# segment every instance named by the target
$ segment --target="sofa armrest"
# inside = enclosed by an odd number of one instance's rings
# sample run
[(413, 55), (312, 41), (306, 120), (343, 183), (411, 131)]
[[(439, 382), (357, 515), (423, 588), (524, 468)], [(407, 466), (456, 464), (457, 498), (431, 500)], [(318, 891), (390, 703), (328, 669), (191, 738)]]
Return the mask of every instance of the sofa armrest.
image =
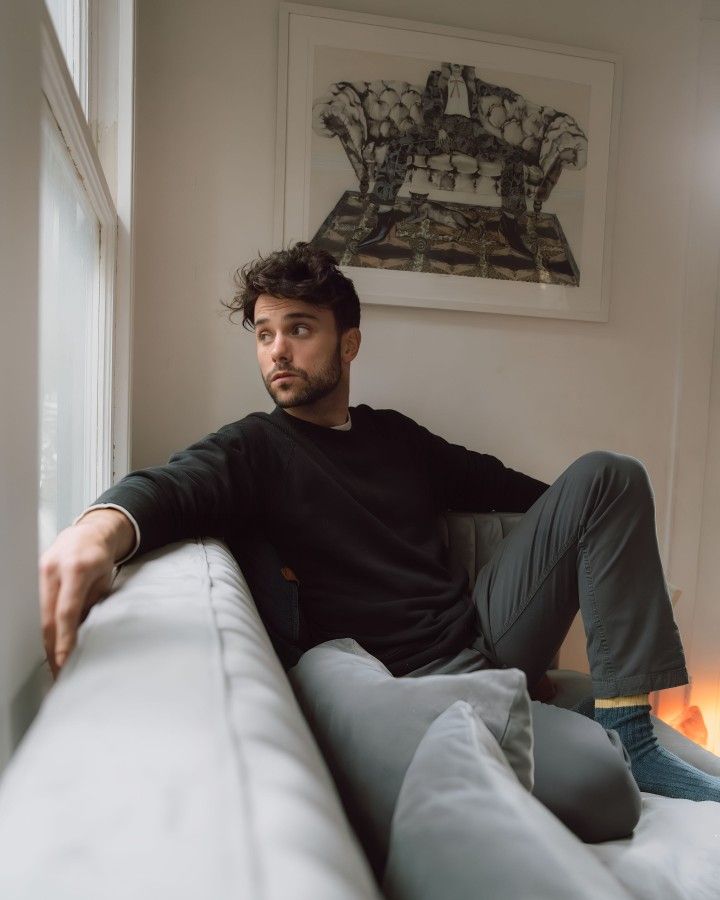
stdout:
[(74, 650), (5, 771), (0, 788), (0, 896), (10, 898), (169, 898), (306, 898), (378, 897), (375, 884), (342, 810), (332, 781), (261, 623), (240, 570), (224, 544), (212, 539), (173, 544), (132, 561), (121, 570), (111, 595), (93, 608), (80, 630)]

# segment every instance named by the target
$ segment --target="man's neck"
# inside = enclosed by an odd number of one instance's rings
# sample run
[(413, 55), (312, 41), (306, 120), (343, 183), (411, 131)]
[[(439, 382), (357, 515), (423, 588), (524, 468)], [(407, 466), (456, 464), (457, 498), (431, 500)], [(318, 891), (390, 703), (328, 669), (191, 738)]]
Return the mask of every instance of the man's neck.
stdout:
[(314, 404), (306, 406), (299, 406), (283, 409), (286, 413), (309, 423), (329, 428), (345, 425), (349, 417), (349, 409), (347, 400), (340, 404), (335, 403), (325, 408), (320, 408), (322, 404)]

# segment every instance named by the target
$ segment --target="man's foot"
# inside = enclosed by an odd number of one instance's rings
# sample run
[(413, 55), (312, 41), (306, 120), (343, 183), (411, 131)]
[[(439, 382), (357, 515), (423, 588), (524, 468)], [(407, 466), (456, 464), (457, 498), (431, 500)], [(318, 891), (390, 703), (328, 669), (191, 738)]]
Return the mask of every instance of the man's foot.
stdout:
[(720, 778), (708, 774), (694, 767), (660, 745), (653, 731), (649, 704), (632, 706), (619, 706), (607, 708), (595, 708), (595, 720), (605, 728), (617, 731), (630, 756), (633, 775), (641, 791), (646, 791), (664, 796), (699, 801), (712, 800), (720, 803)]
[(511, 248), (522, 255), (534, 257), (534, 253), (525, 241), (521, 233), (518, 221), (516, 217), (511, 215), (503, 210), (500, 216), (500, 226), (499, 230)]
[(375, 245), (386, 238), (394, 221), (394, 207), (384, 208), (379, 208), (375, 225), (371, 232), (361, 241), (357, 245), (359, 249)]

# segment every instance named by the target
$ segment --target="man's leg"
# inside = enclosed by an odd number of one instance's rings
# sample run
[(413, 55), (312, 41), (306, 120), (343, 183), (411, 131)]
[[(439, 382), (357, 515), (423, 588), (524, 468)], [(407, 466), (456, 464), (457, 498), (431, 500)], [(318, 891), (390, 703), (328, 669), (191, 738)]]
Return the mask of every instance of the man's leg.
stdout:
[(597, 450), (583, 456), (570, 465), (527, 512), (479, 573), (473, 595), (479, 619), (480, 636), (476, 646), (499, 666), (523, 668), (531, 688), (541, 677), (562, 643), (579, 608), (584, 623), (594, 696), (599, 699), (672, 687), (688, 683), (683, 650), (665, 584), (656, 537), (652, 491), (643, 465), (632, 457)]
[[(613, 699), (613, 715), (595, 714), (605, 727), (616, 729), (630, 755), (634, 775), (641, 788), (678, 797), (677, 784), (692, 775), (693, 785), (682, 794), (693, 799), (720, 799), (720, 781), (701, 773), (659, 748), (652, 734), (648, 705), (637, 703), (637, 696), (688, 682), (683, 651), (666, 588), (657, 545), (652, 492), (644, 466), (632, 457), (598, 450), (575, 461), (534, 504), (479, 573), (473, 596), (479, 619), (479, 636), (474, 646), (500, 667), (518, 667), (526, 672), (531, 689), (544, 672), (560, 646), (578, 609), (584, 622), (593, 689), (596, 700)], [(652, 769), (652, 781), (646, 781), (643, 770)], [(663, 784), (674, 785), (672, 794)]]

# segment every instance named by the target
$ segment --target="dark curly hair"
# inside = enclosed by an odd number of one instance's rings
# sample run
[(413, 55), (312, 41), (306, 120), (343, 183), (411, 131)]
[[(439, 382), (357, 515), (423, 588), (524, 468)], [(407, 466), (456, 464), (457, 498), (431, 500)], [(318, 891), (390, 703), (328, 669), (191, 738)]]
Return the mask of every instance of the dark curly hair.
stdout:
[(278, 250), (265, 257), (260, 256), (235, 272), (234, 281), (237, 290), (230, 303), (223, 303), (230, 311), (230, 321), (234, 314), (242, 312), (242, 326), (251, 332), (254, 328), (254, 313), (256, 301), (262, 293), (278, 298), (299, 299), (319, 307), (332, 309), (339, 334), (360, 324), (360, 302), (352, 281), (340, 272), (331, 254), (307, 242), (297, 242), (286, 249)]

